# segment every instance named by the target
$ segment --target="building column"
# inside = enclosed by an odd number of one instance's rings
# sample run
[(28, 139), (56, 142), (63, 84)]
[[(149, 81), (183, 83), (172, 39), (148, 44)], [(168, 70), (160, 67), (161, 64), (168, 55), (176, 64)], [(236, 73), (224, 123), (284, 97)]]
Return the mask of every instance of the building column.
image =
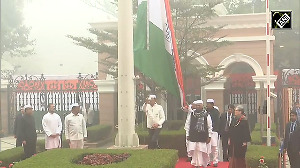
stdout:
[(205, 92), (207, 92), (203, 95), (206, 95), (206, 98), (203, 102), (206, 104), (206, 99), (212, 99), (216, 100), (215, 101), (215, 105), (219, 108), (220, 113), (224, 112), (225, 109), (224, 108), (225, 104), (224, 103), (224, 84), (226, 82), (226, 78), (223, 78), (210, 84), (205, 86)]
[(117, 125), (117, 112), (118, 108), (117, 103), (117, 80), (94, 80), (95, 85), (99, 86), (98, 87), (99, 97), (99, 123), (102, 125), (110, 125), (114, 127)]
[(1, 110), (0, 123), (1, 125), (0, 130), (1, 132), (1, 127), (4, 134), (8, 134), (9, 132), (9, 120), (11, 120), (11, 118), (9, 118), (9, 114), (8, 103), (8, 94), (7, 90), (8, 80), (2, 80), (1, 83), (1, 107), (0, 105)]

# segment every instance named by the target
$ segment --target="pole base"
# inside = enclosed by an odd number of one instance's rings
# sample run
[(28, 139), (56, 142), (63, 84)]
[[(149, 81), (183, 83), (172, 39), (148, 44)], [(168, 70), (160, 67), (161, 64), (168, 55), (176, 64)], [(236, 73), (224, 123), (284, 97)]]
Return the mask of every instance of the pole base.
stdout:
[(129, 135), (123, 134), (121, 137), (119, 133), (116, 135), (115, 142), (115, 147), (124, 148), (140, 147), (139, 146), (139, 139), (137, 134), (136, 133)]

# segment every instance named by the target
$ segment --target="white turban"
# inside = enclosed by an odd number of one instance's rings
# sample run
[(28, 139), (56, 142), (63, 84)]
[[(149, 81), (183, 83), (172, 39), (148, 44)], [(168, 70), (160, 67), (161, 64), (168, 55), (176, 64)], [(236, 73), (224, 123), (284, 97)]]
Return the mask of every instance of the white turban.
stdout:
[(192, 103), (194, 104), (203, 104), (203, 101), (201, 100), (197, 100)]
[(214, 103), (214, 99), (207, 99), (207, 103)]

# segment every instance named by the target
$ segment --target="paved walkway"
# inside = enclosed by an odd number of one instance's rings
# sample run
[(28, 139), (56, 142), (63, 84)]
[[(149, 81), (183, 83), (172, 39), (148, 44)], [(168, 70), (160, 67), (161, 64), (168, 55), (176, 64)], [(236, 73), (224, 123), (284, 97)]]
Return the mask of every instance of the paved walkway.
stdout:
[[(14, 148), (16, 143), (16, 139), (12, 136), (8, 136), (6, 137), (0, 138), (1, 143), (0, 146), (0, 151), (3, 151), (9, 149)], [(44, 134), (38, 134), (38, 139), (44, 139)]]

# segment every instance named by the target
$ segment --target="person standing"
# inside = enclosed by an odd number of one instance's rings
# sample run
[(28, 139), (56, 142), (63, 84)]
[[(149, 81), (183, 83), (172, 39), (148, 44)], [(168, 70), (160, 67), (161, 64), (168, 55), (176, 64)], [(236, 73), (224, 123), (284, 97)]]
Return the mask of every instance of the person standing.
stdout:
[(297, 122), (297, 112), (292, 110), (290, 113), (290, 122), (286, 124), (285, 134), (284, 141), (284, 149), (285, 153), (287, 151), (291, 167), (292, 168), (298, 168), (300, 165), (300, 158), (299, 147), (300, 135), (299, 137), (300, 131), (300, 124), (298, 120)]
[(21, 120), (21, 125), (20, 140), (22, 141), (23, 149), (24, 147), (25, 158), (28, 158), (36, 154), (36, 149), (37, 135), (36, 131), (35, 122), (33, 115), (33, 108), (30, 106), (32, 105), (26, 105), (24, 106), (25, 112)]
[(212, 127), (213, 127), (211, 139), (211, 148), (212, 156), (213, 160), (212, 160), (214, 168), (218, 166), (218, 139), (219, 135), (218, 134), (220, 114), (218, 110), (215, 108), (214, 107), (214, 100), (212, 99), (207, 99), (207, 111), (210, 115), (212, 120)]
[(223, 156), (223, 160), (224, 162), (228, 162), (229, 161), (228, 152), (229, 154), (228, 145), (229, 129), (234, 118), (234, 114), (233, 113), (235, 109), (235, 106), (233, 104), (229, 104), (228, 107), (228, 111), (221, 114), (220, 118), (219, 131), (220, 136), (222, 140)]
[(149, 106), (146, 105), (147, 125), (148, 130), (149, 134), (149, 141), (148, 148), (151, 149), (158, 149), (159, 147), (158, 142), (159, 136), (160, 130), (161, 132), (162, 125), (165, 121), (165, 116), (164, 111), (162, 106), (157, 104), (156, 101), (156, 96), (154, 95), (150, 95), (149, 98)]
[(16, 147), (22, 146), (22, 140), (20, 139), (21, 125), (21, 120), (25, 112), (24, 109), (24, 105), (20, 106), (20, 113), (18, 114), (17, 115), (15, 119), (14, 126), (14, 138), (16, 138)]
[(210, 116), (207, 112), (207, 111), (203, 109), (203, 100), (199, 100), (195, 102), (195, 111), (191, 112), (190, 116), (186, 122), (186, 123), (185, 127), (187, 140), (189, 141), (188, 150), (189, 151), (191, 152), (192, 158), (191, 164), (198, 168), (202, 166), (206, 168), (209, 162), (210, 145), (209, 144), (211, 140), (212, 132), (212, 121)]
[(72, 107), (71, 113), (66, 116), (65, 119), (65, 135), (67, 142), (68, 142), (71, 149), (83, 149), (84, 144), (84, 140), (86, 140), (87, 136), (86, 122), (82, 114), (79, 114), (80, 110), (80, 107), (78, 103), (74, 103), (71, 107)]
[(93, 109), (90, 108), (90, 104), (88, 103), (86, 104), (86, 108), (88, 119), (88, 126), (93, 126), (94, 124), (94, 118), (95, 114)]
[(294, 104), (294, 108), (293, 106), (292, 111), (295, 111), (296, 112), (298, 117), (297, 118), (298, 121), (300, 121), (300, 106), (299, 102), (295, 102)]
[(85, 109), (83, 109), (82, 113), (84, 117), (88, 127), (92, 126), (93, 125), (94, 117), (94, 112), (91, 108), (90, 110), (90, 103), (86, 103), (85, 105)]
[(184, 130), (185, 128), (186, 134), (186, 143), (187, 155), (188, 159), (185, 161), (190, 162), (192, 161), (192, 155), (190, 151), (189, 150), (189, 144), (190, 142), (187, 137), (188, 133), (187, 130), (190, 130), (188, 129), (188, 125), (187, 125), (189, 120), (190, 120), (191, 113), (194, 112), (195, 108), (195, 106), (198, 102), (199, 103), (199, 102), (201, 100), (195, 101), (186, 108), (183, 109), (183, 111), (187, 113), (187, 115)]
[(61, 141), (60, 136), (62, 129), (62, 124), (60, 116), (56, 113), (55, 112), (55, 106), (53, 103), (49, 103), (51, 104), (48, 104), (48, 108), (49, 112), (43, 116), (42, 123), (43, 129), (45, 133), (45, 149), (48, 150), (61, 147)]
[(247, 149), (247, 143), (251, 141), (250, 131), (248, 122), (245, 116), (244, 110), (243, 106), (239, 105), (235, 108), (235, 120), (232, 124), (229, 130), (229, 144), (230, 156), (231, 156), (229, 164), (229, 168), (246, 168), (246, 162), (245, 157)]

